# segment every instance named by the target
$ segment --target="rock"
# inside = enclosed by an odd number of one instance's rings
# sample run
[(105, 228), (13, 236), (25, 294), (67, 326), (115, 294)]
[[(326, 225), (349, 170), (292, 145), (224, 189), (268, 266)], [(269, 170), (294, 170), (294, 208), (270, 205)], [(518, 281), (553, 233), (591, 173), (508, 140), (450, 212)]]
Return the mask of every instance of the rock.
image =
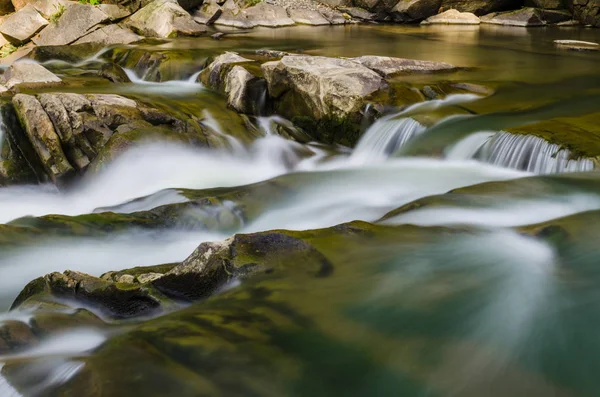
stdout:
[(329, 20), (324, 17), (320, 12), (315, 10), (295, 9), (289, 9), (289, 17), (296, 23), (301, 24), (318, 26), (323, 25), (330, 25)]
[(46, 20), (51, 20), (54, 15), (58, 12), (60, 12), (61, 8), (66, 9), (71, 3), (67, 0), (33, 0), (28, 3), (35, 8)]
[(30, 62), (20, 62), (14, 64), (8, 68), (3, 77), (3, 85), (10, 90), (29, 89), (33, 89), (59, 86), (63, 83), (61, 79), (51, 72), (39, 64)]
[(575, 51), (600, 51), (600, 43), (582, 41), (572, 40), (555, 40), (554, 42), (557, 47), (561, 49)]
[(589, 25), (596, 27), (600, 27), (600, 0), (566, 0), (568, 6), (573, 12), (574, 17), (582, 23), (582, 24)]
[(225, 79), (230, 70), (236, 65), (253, 62), (255, 61), (244, 58), (233, 52), (227, 52), (224, 54), (219, 56), (212, 62), (211, 62), (207, 68), (203, 70), (198, 79), (207, 87), (218, 90), (224, 90)]
[(211, 36), (212, 39), (217, 40), (221, 40), (225, 37), (225, 33), (221, 32), (219, 32), (212, 35)]
[(419, 22), (436, 14), (440, 8), (442, 0), (400, 0), (392, 10), (394, 19), (398, 22)]
[(259, 114), (260, 109), (258, 109), (259, 98), (266, 88), (263, 79), (263, 85), (259, 81), (260, 79), (249, 72), (241, 66), (234, 66), (229, 72), (225, 79), (225, 92), (228, 97), (228, 104), (238, 112), (252, 114)]
[(135, 277), (131, 275), (127, 274), (125, 274), (118, 278), (117, 283), (129, 284), (133, 284), (135, 281)]
[(440, 8), (440, 12), (446, 11), (450, 9), (455, 9), (461, 12), (470, 12), (478, 16), (486, 15), (492, 12), (502, 11), (514, 9), (517, 9), (523, 6), (523, 0), (442, 0)]
[(108, 16), (111, 22), (119, 21), (131, 15), (133, 13), (128, 9), (115, 4), (101, 4), (97, 7)]
[(105, 46), (117, 44), (131, 44), (142, 40), (143, 38), (130, 30), (116, 24), (113, 24), (104, 26), (80, 38), (73, 43), (73, 45), (92, 43), (105, 45)]
[(232, 26), (232, 27), (248, 29), (255, 27), (254, 23), (248, 20), (246, 13), (242, 11), (242, 10), (234, 0), (226, 0), (221, 6), (222, 12), (220, 16), (214, 23), (217, 25)]
[(42, 63), (52, 60), (61, 60), (70, 63), (78, 63), (87, 59), (98, 53), (102, 49), (103, 45), (96, 43), (77, 44), (79, 45), (52, 46), (34, 47), (29, 56), (29, 58)]
[(60, 140), (54, 129), (52, 122), (43, 108), (40, 102), (34, 97), (29, 95), (18, 94), (13, 98), (13, 102), (20, 121), (23, 126), (29, 140), (51, 179), (56, 183), (66, 182), (73, 176), (74, 170), (64, 154)]
[(161, 301), (165, 298), (152, 288), (138, 284), (132, 284), (135, 278), (130, 275), (131, 283), (126, 282), (129, 278), (123, 279), (123, 283), (108, 281), (75, 271), (66, 271), (62, 273), (52, 273), (29, 283), (16, 299), (11, 309), (27, 306), (32, 301), (41, 301), (54, 298), (65, 299), (85, 304), (99, 311), (103, 314), (118, 319), (124, 319), (142, 315), (149, 315), (157, 312), (161, 307)]
[(562, 9), (564, 8), (563, 0), (525, 0), (525, 6), (527, 7), (531, 7), (545, 9), (553, 10)]
[(100, 76), (105, 78), (114, 83), (130, 83), (131, 81), (123, 69), (119, 66), (113, 63), (106, 63), (102, 65), (102, 66), (99, 72)]
[(136, 277), (136, 281), (141, 284), (146, 284), (154, 281), (164, 276), (162, 275), (164, 274), (156, 273), (144, 273), (146, 274), (141, 274)]
[(14, 44), (19, 45), (28, 41), (41, 30), (48, 25), (48, 21), (42, 17), (38, 11), (32, 5), (27, 5), (4, 20), (0, 26), (0, 33), (9, 41)]
[(319, 0), (319, 2), (327, 5), (333, 8), (343, 7), (352, 6), (353, 4), (352, 0)]
[(143, 36), (150, 37), (169, 38), (183, 36), (198, 36), (206, 32), (206, 28), (196, 23), (186, 11), (173, 0), (156, 0), (143, 8), (127, 19), (126, 25), (135, 32)]
[(209, 25), (214, 24), (217, 19), (223, 14), (223, 10), (217, 3), (208, 2), (195, 11), (193, 15), (193, 19), (198, 23)]
[(189, 12), (193, 11), (197, 9), (204, 4), (204, 0), (177, 0), (178, 4), (185, 10)]
[(353, 58), (351, 60), (371, 69), (385, 77), (406, 73), (426, 73), (448, 71), (452, 71), (457, 69), (457, 67), (448, 63), (417, 60), (375, 56), (361, 56), (363, 57)]
[(276, 27), (292, 26), (296, 22), (289, 18), (285, 8), (269, 4), (263, 1), (256, 5), (242, 11), (246, 18), (253, 26)]
[(36, 47), (33, 42), (28, 42), (28, 43), (20, 47), (9, 55), (3, 58), (0, 58), (0, 64), (7, 65), (11, 65), (20, 59), (27, 57), (32, 51)]
[(341, 142), (351, 145), (358, 137), (359, 129), (358, 124), (362, 118), (361, 111), (367, 102), (368, 97), (388, 87), (387, 83), (375, 72), (353, 61), (334, 58), (303, 56), (285, 56), (280, 61), (268, 62), (262, 65), (262, 70), (268, 85), (269, 95), (275, 103), (275, 112), (290, 119), (312, 135), (314, 139), (325, 142)]
[(510, 26), (520, 26), (525, 27), (544, 26), (545, 24), (537, 10), (532, 8), (524, 8), (519, 10), (493, 14), (481, 19), (482, 23), (494, 24)]
[(375, 19), (376, 18), (376, 14), (368, 11), (362, 8), (356, 7), (342, 7), (344, 8), (339, 8), (340, 12), (347, 14), (354, 18), (366, 21), (371, 21)]
[(456, 10), (452, 9), (439, 14), (428, 18), (420, 23), (425, 25), (430, 24), (450, 24), (473, 25), (477, 25), (481, 23), (480, 19), (476, 15), (472, 13), (464, 12), (460, 12)]
[(320, 11), (323, 17), (327, 19), (331, 25), (342, 25), (348, 23), (348, 21), (341, 12), (340, 12), (326, 8), (325, 9), (321, 9)]
[(110, 20), (109, 16), (98, 8), (90, 5), (75, 3), (68, 7), (59, 20), (45, 28), (33, 41), (37, 46), (64, 45), (70, 44), (89, 33), (99, 25)]
[(563, 10), (549, 10), (539, 9), (538, 12), (541, 18), (545, 23), (550, 24), (554, 24), (571, 21), (572, 19), (572, 15), (569, 11)]

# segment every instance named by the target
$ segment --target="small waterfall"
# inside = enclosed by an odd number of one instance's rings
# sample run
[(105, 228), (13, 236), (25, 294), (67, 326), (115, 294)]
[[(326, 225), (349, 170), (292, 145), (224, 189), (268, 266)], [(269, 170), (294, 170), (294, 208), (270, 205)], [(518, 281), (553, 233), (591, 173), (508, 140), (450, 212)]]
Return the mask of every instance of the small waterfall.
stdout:
[(365, 133), (358, 143), (350, 158), (353, 163), (367, 163), (386, 159), (399, 148), (404, 145), (411, 139), (425, 131), (425, 127), (411, 118), (397, 118), (397, 114), (378, 119)]
[(595, 168), (593, 160), (584, 158), (572, 159), (569, 150), (563, 149), (558, 145), (550, 143), (543, 139), (532, 135), (518, 135), (502, 131), (497, 133), (485, 143), (473, 158), (496, 165), (541, 174), (588, 171)]

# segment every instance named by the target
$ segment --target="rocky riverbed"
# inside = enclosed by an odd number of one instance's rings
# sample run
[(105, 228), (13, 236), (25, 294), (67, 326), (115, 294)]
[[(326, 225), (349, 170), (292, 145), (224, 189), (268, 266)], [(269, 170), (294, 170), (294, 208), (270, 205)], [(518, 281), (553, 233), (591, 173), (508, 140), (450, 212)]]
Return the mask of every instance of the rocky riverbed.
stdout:
[(0, 300), (8, 310), (0, 314), (0, 396), (163, 396), (428, 395), (501, 396), (526, 395), (588, 396), (600, 389), (592, 370), (599, 365), (595, 339), (597, 251), (594, 235), (599, 215), (600, 97), (598, 8), (593, 1), (333, 0), (198, 1), (190, 0), (118, 1), (100, 4), (62, 0), (17, 1), (0, 3), (3, 66), (0, 86)]

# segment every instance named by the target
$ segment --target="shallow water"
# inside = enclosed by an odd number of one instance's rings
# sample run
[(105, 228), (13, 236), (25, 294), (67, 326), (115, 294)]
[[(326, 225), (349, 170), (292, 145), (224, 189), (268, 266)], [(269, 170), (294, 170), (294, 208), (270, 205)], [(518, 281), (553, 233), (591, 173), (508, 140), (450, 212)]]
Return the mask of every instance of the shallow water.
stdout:
[[(192, 196), (216, 197), (227, 188), (247, 192), (269, 185), (274, 189), (263, 197), (237, 195), (212, 205), (193, 205), (177, 224), (149, 230), (136, 227), (108, 230), (92, 223), (76, 231), (26, 227), (27, 234), (14, 242), (12, 229), (0, 229), (0, 304), (7, 309), (28, 281), (54, 271), (75, 270), (99, 276), (106, 271), (183, 261), (202, 242), (223, 240), (235, 233), (252, 233), (276, 229), (305, 230), (334, 227), (329, 237), (308, 233), (305, 238), (335, 267), (331, 275), (321, 278), (309, 277), (289, 262), (290, 269), (232, 283), (212, 297), (154, 320), (140, 319), (117, 325), (107, 321), (50, 332), (36, 345), (11, 356), (0, 357), (0, 395), (44, 396), (96, 373), (110, 395), (146, 395), (367, 396), (593, 396), (599, 392), (600, 348), (596, 336), (599, 308), (596, 235), (600, 219), (600, 178), (594, 158), (580, 157), (580, 151), (506, 130), (557, 118), (575, 120), (597, 114), (600, 85), (600, 53), (569, 53), (554, 48), (553, 39), (600, 40), (600, 30), (578, 28), (414, 27), (376, 25), (317, 28), (258, 29), (216, 41), (207, 38), (179, 39), (153, 46), (141, 45), (141, 50), (187, 50), (198, 59), (230, 49), (245, 53), (264, 48), (331, 56), (387, 55), (447, 62), (466, 68), (456, 73), (403, 77), (396, 82), (420, 85), (452, 82), (488, 84), (495, 93), (458, 94), (391, 111), (367, 127), (355, 148), (292, 141), (278, 135), (275, 123), (290, 127), (291, 122), (276, 115), (251, 120), (253, 127), (226, 107), (225, 99), (196, 82), (197, 72), (164, 82), (150, 81), (128, 69), (132, 83), (111, 85), (93, 79), (68, 91), (116, 93), (158, 102), (197, 117), (209, 128), (229, 142), (229, 149), (207, 150), (151, 141), (127, 152), (97, 174), (85, 178), (66, 193), (48, 185), (0, 187), (0, 223), (22, 228), (33, 217), (55, 214), (70, 216), (111, 212), (129, 214), (193, 201)], [(105, 52), (73, 66), (49, 61), (46, 66), (77, 83), (79, 72), (97, 67)], [(234, 214), (227, 227), (197, 228), (190, 220), (210, 212)], [(36, 313), (13, 311), (0, 315), (0, 325), (16, 321), (31, 325)], [(353, 220), (385, 225), (343, 235), (344, 228), (335, 226)], [(600, 131), (586, 121), (591, 136)], [(67, 302), (73, 309), (85, 307), (82, 303)]]

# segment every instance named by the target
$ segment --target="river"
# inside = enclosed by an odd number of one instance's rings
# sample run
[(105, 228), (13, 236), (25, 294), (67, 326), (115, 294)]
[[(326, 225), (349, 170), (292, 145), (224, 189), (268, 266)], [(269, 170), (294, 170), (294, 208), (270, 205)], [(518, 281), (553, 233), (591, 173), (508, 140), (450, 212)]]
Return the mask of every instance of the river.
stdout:
[[(594, 325), (600, 312), (599, 288), (600, 174), (586, 139), (600, 141), (600, 52), (566, 52), (553, 46), (556, 39), (600, 41), (600, 30), (579, 28), (435, 27), (359, 25), (340, 27), (300, 27), (256, 30), (217, 41), (206, 38), (181, 38), (162, 44), (109, 49), (81, 63), (44, 62), (57, 75), (81, 84), (68, 92), (112, 93), (150, 100), (203, 117), (207, 125), (230, 144), (228, 149), (212, 150), (154, 141), (132, 149), (66, 191), (49, 184), (0, 187), (0, 223), (35, 228), (35, 235), (14, 236), (13, 229), (0, 229), (0, 304), (0, 325), (19, 322), (44, 331), (35, 346), (1, 357), (0, 396), (76, 396), (86, 390), (93, 396), (173, 395), (184, 396), (595, 396), (600, 389), (600, 346)], [(367, 124), (356, 148), (312, 142), (300, 143), (278, 135), (276, 125), (290, 123), (276, 115), (260, 117), (249, 126), (227, 107), (225, 99), (196, 81), (202, 59), (227, 51), (250, 52), (261, 48), (327, 56), (379, 55), (447, 62), (465, 68), (452, 74), (404, 76), (410, 84), (465, 83), (493, 88), (491, 92), (455, 94), (391, 112)], [(212, 296), (193, 303), (180, 303), (157, 318), (111, 319), (80, 302), (60, 301), (61, 307), (7, 311), (27, 282), (55, 271), (75, 270), (97, 276), (109, 271), (184, 261), (201, 243), (224, 240), (239, 235), (282, 229), (314, 248), (307, 254), (286, 253), (271, 245), (262, 255), (274, 255), (274, 271), (229, 283)], [(85, 71), (96, 70), (107, 51), (157, 51), (193, 53), (187, 68), (173, 69), (168, 81), (149, 81), (152, 70), (127, 70), (133, 83), (111, 84), (86, 78)], [(126, 215), (191, 201), (203, 196), (219, 198), (207, 207), (191, 205), (178, 221), (161, 228), (99, 226), (76, 216), (112, 213)], [(555, 120), (583, 120), (588, 135), (568, 135), (566, 144), (510, 129)], [(54, 228), (34, 220), (45, 215), (63, 215), (80, 223), (72, 229)], [(98, 315), (92, 322), (64, 320), (63, 327), (53, 323), (56, 312), (68, 319), (82, 307)], [(193, 220), (216, 211), (227, 226), (198, 229)], [(314, 276), (311, 269), (320, 254), (333, 266), (327, 276)], [(258, 246), (252, 238), (236, 249)]]

